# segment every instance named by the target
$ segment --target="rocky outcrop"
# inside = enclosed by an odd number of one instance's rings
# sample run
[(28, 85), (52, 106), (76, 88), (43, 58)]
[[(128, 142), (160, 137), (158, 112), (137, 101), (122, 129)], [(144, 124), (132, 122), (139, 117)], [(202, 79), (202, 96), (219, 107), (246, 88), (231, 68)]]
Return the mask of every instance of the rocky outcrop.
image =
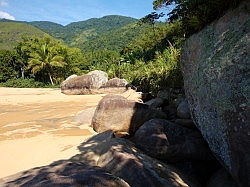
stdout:
[(151, 119), (156, 118), (166, 118), (166, 115), (162, 112), (151, 108), (147, 105), (133, 101), (127, 99), (121, 96), (117, 95), (107, 95), (100, 101), (96, 109), (94, 116), (92, 120), (92, 126), (95, 131), (100, 133), (108, 130), (112, 130), (117, 136), (130, 135), (134, 133), (143, 123)]
[(124, 79), (116, 78), (112, 78), (114, 79), (107, 80), (109, 81), (100, 87), (103, 88), (116, 88), (123, 87), (123, 88), (127, 86), (128, 84), (128, 82)]
[(145, 185), (155, 187), (159, 186), (184, 187), (198, 187), (197, 181), (188, 175), (182, 172), (171, 165), (150, 157), (137, 148), (130, 140), (121, 138), (115, 138), (111, 130), (101, 133), (94, 136), (80, 146), (79, 145), (79, 149), (81, 153), (69, 159), (73, 162), (78, 162), (86, 164), (93, 166), (98, 166), (115, 176), (127, 182), (131, 186), (141, 187), (145, 187)]
[(135, 145), (130, 141), (126, 139), (118, 138), (114, 138), (110, 140), (110, 141), (108, 150), (101, 155), (98, 161), (98, 165), (102, 168), (127, 182), (130, 186), (141, 187), (149, 186), (156, 187), (160, 186), (167, 187), (197, 187), (199, 186), (197, 182), (189, 176), (169, 164), (167, 164), (156, 159), (151, 158), (135, 147)]
[(250, 8), (250, 1), (243, 1), (236, 9), (230, 10), (221, 18), (205, 28), (200, 32), (190, 37), (184, 44), (181, 56), (181, 63), (184, 79), (185, 90), (193, 120), (205, 138), (214, 154), (236, 181), (240, 185), (245, 187), (250, 186), (250, 112), (249, 104), (250, 102)]
[(79, 76), (75, 75), (73, 75), (69, 76), (66, 80), (62, 82), (61, 87), (61, 92), (68, 95), (77, 95), (98, 94), (120, 94), (126, 92), (131, 86), (134, 90), (133, 86), (128, 84), (128, 83), (125, 79), (115, 78), (108, 80), (108, 76), (107, 73), (99, 70), (94, 70), (96, 71), (92, 71), (87, 74)]
[(126, 92), (128, 88), (129, 88), (128, 83), (125, 79), (115, 78), (111, 78), (113, 79), (108, 80), (108, 82), (103, 85), (99, 88), (99, 92), (101, 93), (110, 94), (118, 94)]
[(119, 186), (124, 187), (129, 187), (130, 185), (126, 182), (118, 177), (111, 174), (97, 166), (89, 166), (82, 163), (78, 163), (64, 160), (66, 161), (59, 161), (47, 166), (40, 167), (31, 169), (17, 174), (4, 179), (5, 182), (0, 182), (0, 186), (11, 187), (37, 187), (54, 186), (61, 187), (66, 186), (90, 186), (101, 187), (106, 186), (111, 187), (115, 187)]
[(169, 121), (162, 119), (153, 119), (148, 121), (141, 126), (136, 132), (134, 137), (136, 145), (146, 153), (156, 158), (163, 160), (167, 162), (178, 162), (198, 160), (199, 161), (210, 161), (215, 160), (208, 146), (201, 135), (198, 131), (183, 127), (175, 124)]
[(102, 71), (96, 70), (91, 72), (90, 72), (87, 74), (80, 76), (75, 76), (66, 80), (62, 82), (61, 87), (61, 92), (65, 94), (72, 95), (91, 94), (95, 94), (101, 86), (107, 83), (108, 81), (108, 74)]

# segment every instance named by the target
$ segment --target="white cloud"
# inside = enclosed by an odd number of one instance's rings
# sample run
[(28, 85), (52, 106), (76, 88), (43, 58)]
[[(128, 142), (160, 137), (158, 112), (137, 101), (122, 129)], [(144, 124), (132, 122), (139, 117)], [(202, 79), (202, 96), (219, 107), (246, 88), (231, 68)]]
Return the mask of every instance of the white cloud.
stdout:
[(11, 20), (15, 20), (15, 17), (6, 12), (0, 11), (0, 18), (3, 18)]
[(9, 6), (8, 5), (8, 2), (4, 0), (0, 0), (0, 6), (5, 7)]

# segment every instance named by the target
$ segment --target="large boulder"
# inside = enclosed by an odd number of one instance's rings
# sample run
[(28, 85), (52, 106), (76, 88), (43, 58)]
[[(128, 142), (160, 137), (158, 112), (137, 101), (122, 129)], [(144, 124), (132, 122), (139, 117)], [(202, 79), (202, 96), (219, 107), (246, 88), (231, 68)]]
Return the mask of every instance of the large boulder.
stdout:
[(110, 94), (117, 94), (126, 92), (128, 88), (127, 89), (128, 82), (124, 79), (117, 78), (113, 78), (109, 80), (108, 81), (108, 82), (101, 86), (99, 90), (101, 93)]
[(39, 167), (28, 170), (14, 175), (3, 179), (1, 183), (0, 181), (0, 186), (11, 187), (37, 187), (54, 186), (58, 187), (75, 186), (85, 186), (104, 187), (102, 186), (111, 187), (115, 187), (119, 186), (124, 187), (129, 187), (128, 183), (121, 179), (109, 173), (97, 166), (89, 166), (82, 163), (78, 163), (64, 160), (66, 161), (59, 161), (47, 166)]
[(111, 78), (113, 79), (108, 80), (108, 82), (101, 87), (104, 88), (110, 88), (123, 87), (125, 88), (128, 84), (128, 83), (125, 79), (115, 78)]
[(124, 97), (117, 95), (107, 95), (100, 101), (96, 109), (94, 116), (92, 120), (92, 126), (95, 131), (99, 133), (104, 131), (111, 130), (118, 136), (129, 135), (133, 134), (143, 123), (153, 118), (166, 118), (166, 115), (162, 112), (155, 109), (150, 108), (148, 105), (129, 100)]
[(106, 131), (93, 136), (79, 146), (80, 153), (71, 158), (70, 161), (79, 163), (78, 162), (92, 166), (98, 166), (110, 173), (122, 179), (127, 182), (130, 186), (134, 186), (138, 187), (147, 185), (150, 186), (167, 186), (176, 187), (174, 186), (183, 187), (193, 187), (197, 186), (196, 181), (189, 175), (184, 172), (182, 172), (175, 167), (148, 156), (136, 147), (134, 143), (127, 139), (115, 138), (114, 134), (110, 131)]
[(108, 74), (102, 71), (96, 70), (91, 72), (90, 72), (87, 74), (81, 76), (77, 76), (66, 80), (62, 82), (61, 87), (61, 92), (65, 94), (71, 95), (75, 95), (94, 94), (99, 93), (99, 88), (104, 85), (108, 82)]
[(167, 120), (161, 119), (153, 119), (144, 123), (136, 132), (134, 138), (135, 144), (146, 153), (156, 158), (170, 162), (197, 161), (213, 161), (214, 158), (207, 144), (200, 133), (198, 131), (183, 127), (175, 124)]
[(91, 86), (96, 89), (97, 89), (104, 85), (108, 82), (108, 74), (105, 72), (99, 70), (96, 70), (92, 71), (88, 73), (87, 74), (87, 75), (91, 75), (92, 76), (93, 84)]
[(118, 138), (112, 138), (110, 140), (108, 149), (101, 155), (98, 161), (98, 165), (102, 168), (127, 182), (130, 186), (141, 187), (149, 186), (156, 187), (161, 187), (159, 186), (168, 187), (197, 187), (199, 186), (196, 180), (170, 165), (148, 156), (138, 149), (135, 146), (132, 142), (126, 139)]
[(185, 41), (181, 56), (181, 65), (183, 73), (186, 96), (188, 100), (191, 112), (192, 118), (206, 140), (214, 154), (236, 181), (240, 185), (245, 187), (250, 186), (250, 110), (249, 106), (250, 100), (250, 13), (250, 1), (243, 1), (235, 10), (230, 10), (221, 18), (205, 28)]

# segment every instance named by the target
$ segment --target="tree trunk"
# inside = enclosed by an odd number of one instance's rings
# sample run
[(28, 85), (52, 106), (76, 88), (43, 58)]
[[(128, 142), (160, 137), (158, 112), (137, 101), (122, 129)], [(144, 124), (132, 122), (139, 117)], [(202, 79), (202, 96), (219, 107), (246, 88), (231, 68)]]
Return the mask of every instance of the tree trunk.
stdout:
[(50, 72), (47, 74), (49, 74), (49, 78), (52, 85), (54, 85), (54, 83)]
[(24, 80), (24, 67), (21, 67), (21, 76)]

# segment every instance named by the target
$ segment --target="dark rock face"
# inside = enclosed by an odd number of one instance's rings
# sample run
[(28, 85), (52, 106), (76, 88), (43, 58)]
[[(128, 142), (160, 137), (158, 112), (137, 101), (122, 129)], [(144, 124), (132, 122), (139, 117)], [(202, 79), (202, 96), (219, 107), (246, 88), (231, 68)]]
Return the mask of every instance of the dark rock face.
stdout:
[(238, 186), (232, 178), (230, 174), (223, 168), (220, 169), (213, 174), (213, 175), (207, 184), (206, 187), (238, 187)]
[(165, 118), (166, 116), (164, 113), (157, 110), (151, 108), (147, 105), (129, 100), (121, 96), (115, 95), (107, 95), (100, 101), (96, 109), (94, 116), (92, 120), (92, 125), (93, 129), (97, 132), (103, 132), (108, 130), (112, 130), (116, 135), (125, 135), (132, 134), (145, 122), (153, 118)]
[(168, 164), (161, 162), (146, 155), (138, 149), (137, 149), (133, 143), (126, 139), (118, 138), (114, 138), (110, 140), (109, 149), (101, 155), (98, 161), (98, 166), (126, 181), (130, 186), (142, 187), (149, 186), (155, 187), (159, 186), (170, 187), (194, 187), (198, 186), (194, 180), (180, 172), (179, 170)]
[(182, 119), (190, 119), (191, 115), (190, 116), (190, 111), (187, 100), (182, 101), (178, 106), (177, 109), (177, 116)]
[(141, 126), (136, 132), (134, 137), (136, 145), (146, 153), (156, 158), (164, 160), (168, 162), (178, 162), (198, 160), (201, 161), (210, 161), (215, 160), (211, 152), (203, 138), (199, 132), (191, 129), (180, 126), (163, 119), (152, 119)]
[(198, 33), (190, 37), (184, 44), (181, 56), (181, 64), (184, 78), (184, 82), (186, 94), (190, 107), (192, 118), (208, 143), (213, 153), (234, 178), (238, 184), (245, 187), (250, 186), (250, 110), (249, 106), (250, 100), (250, 13), (250, 1), (243, 1), (234, 11), (230, 10), (227, 14)]
[(161, 98), (156, 98), (152, 99), (146, 102), (145, 104), (146, 104), (153, 108), (157, 108), (156, 109), (160, 107), (164, 104), (164, 100)]
[(10, 177), (5, 179), (6, 181), (3, 186), (10, 187), (37, 187), (54, 186), (58, 187), (77, 186), (86, 186), (105, 187), (103, 186), (110, 187), (115, 187), (119, 186), (124, 187), (129, 187), (129, 185), (123, 180), (109, 173), (97, 166), (90, 166), (80, 163), (76, 163), (68, 161), (60, 161), (44, 167), (34, 168)]
[(176, 119), (174, 122), (174, 123), (182, 126), (185, 127), (196, 129), (196, 127), (192, 120), (190, 119)]

